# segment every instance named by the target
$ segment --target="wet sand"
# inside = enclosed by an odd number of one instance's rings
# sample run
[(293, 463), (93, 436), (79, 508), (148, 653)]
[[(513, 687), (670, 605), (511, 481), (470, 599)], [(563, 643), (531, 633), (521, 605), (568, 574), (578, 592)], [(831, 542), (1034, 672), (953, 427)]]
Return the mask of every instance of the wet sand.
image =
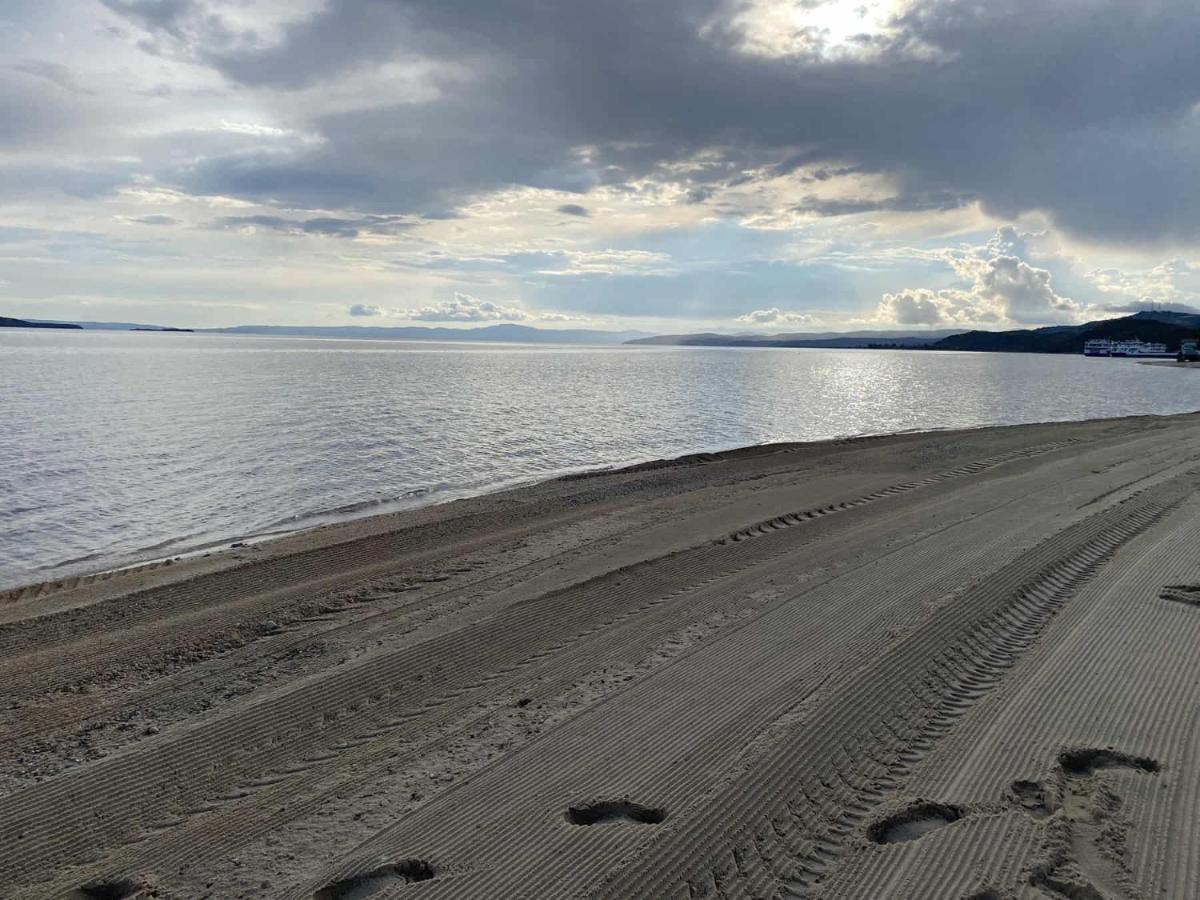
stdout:
[(11, 591), (0, 599), (0, 896), (8, 898), (607, 898), (790, 897), (932, 898), (1200, 896), (1195, 847), (1200, 801), (1200, 415), (1012, 427), (762, 447), (569, 478), (438, 507), (354, 522), (201, 558)]

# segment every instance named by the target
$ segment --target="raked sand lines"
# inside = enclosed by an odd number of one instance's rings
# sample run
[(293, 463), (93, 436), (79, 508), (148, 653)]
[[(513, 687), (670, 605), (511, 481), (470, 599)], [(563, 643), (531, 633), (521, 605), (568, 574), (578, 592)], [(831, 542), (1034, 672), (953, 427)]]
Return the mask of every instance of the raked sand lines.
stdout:
[[(1153, 825), (1168, 820), (1184, 835), (1200, 794), (1194, 762), (1196, 674), (1188, 640), (1199, 628), (1194, 455), (1200, 420), (1183, 417), (949, 432), (719, 454), (569, 479), (282, 543), (248, 553), (15, 595), (1, 635), (13, 705), (0, 713), (5, 772), (15, 786), (0, 803), (0, 896), (18, 898), (166, 897), (179, 898), (533, 897), (1060, 896), (1091, 889), (1106, 897), (1198, 892), (1198, 867)], [(78, 746), (99, 759), (73, 762)]]

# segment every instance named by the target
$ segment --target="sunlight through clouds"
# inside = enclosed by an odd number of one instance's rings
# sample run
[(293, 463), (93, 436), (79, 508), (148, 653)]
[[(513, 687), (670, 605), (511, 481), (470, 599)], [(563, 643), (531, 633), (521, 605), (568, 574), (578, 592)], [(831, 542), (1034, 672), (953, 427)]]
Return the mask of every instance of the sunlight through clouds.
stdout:
[[(427, 0), (244, 3), (239, 0), (108, 0), (91, 4), (50, 0), (12, 7), (0, 32), (0, 177), (0, 253), (6, 264), (0, 300), (11, 313), (72, 312), (74, 300), (176, 304), (181, 324), (216, 324), (244, 302), (264, 304), (279, 321), (349, 320), (351, 306), (437, 310), (458, 292), (511, 310), (723, 329), (754, 315), (818, 316), (824, 325), (901, 319), (1051, 323), (1101, 310), (1196, 304), (1200, 295), (1200, 119), (1196, 118), (1200, 23), (1183, 0), (1083, 0), (1050, 8), (1030, 0), (909, 2), (905, 0), (616, 0), (606, 4), (444, 3)], [(1035, 236), (1020, 246), (994, 243), (1005, 228)], [(228, 293), (234, 306), (202, 305)]]
[(739, 47), (744, 52), (771, 57), (866, 58), (886, 48), (902, 48), (910, 55), (931, 58), (936, 54), (933, 48), (920, 42), (898, 42), (901, 33), (898, 20), (913, 4), (912, 0), (744, 0), (727, 24), (740, 38)]

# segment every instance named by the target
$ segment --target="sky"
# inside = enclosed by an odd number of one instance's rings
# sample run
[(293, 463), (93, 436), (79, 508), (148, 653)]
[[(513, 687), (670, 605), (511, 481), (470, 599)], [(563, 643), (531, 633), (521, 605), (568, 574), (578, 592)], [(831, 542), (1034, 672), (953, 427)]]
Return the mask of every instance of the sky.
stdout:
[(0, 315), (54, 319), (134, 321), (197, 327), (245, 324), (376, 325), (521, 323), (534, 326), (740, 332), (1031, 327), (1109, 317), (1150, 307), (1191, 310), (1200, 305), (1200, 26), (1193, 0), (604, 0), (44, 0), (0, 5)]

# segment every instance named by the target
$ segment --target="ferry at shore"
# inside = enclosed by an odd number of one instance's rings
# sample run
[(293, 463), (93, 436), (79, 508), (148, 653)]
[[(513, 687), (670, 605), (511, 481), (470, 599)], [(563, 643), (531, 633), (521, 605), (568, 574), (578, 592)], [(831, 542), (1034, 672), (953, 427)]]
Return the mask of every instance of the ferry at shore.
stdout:
[(1168, 350), (1164, 343), (1144, 342), (1136, 339), (1116, 341), (1108, 339), (1093, 339), (1085, 342), (1083, 352), (1085, 356), (1128, 357), (1153, 358), (1174, 358), (1177, 354)]

